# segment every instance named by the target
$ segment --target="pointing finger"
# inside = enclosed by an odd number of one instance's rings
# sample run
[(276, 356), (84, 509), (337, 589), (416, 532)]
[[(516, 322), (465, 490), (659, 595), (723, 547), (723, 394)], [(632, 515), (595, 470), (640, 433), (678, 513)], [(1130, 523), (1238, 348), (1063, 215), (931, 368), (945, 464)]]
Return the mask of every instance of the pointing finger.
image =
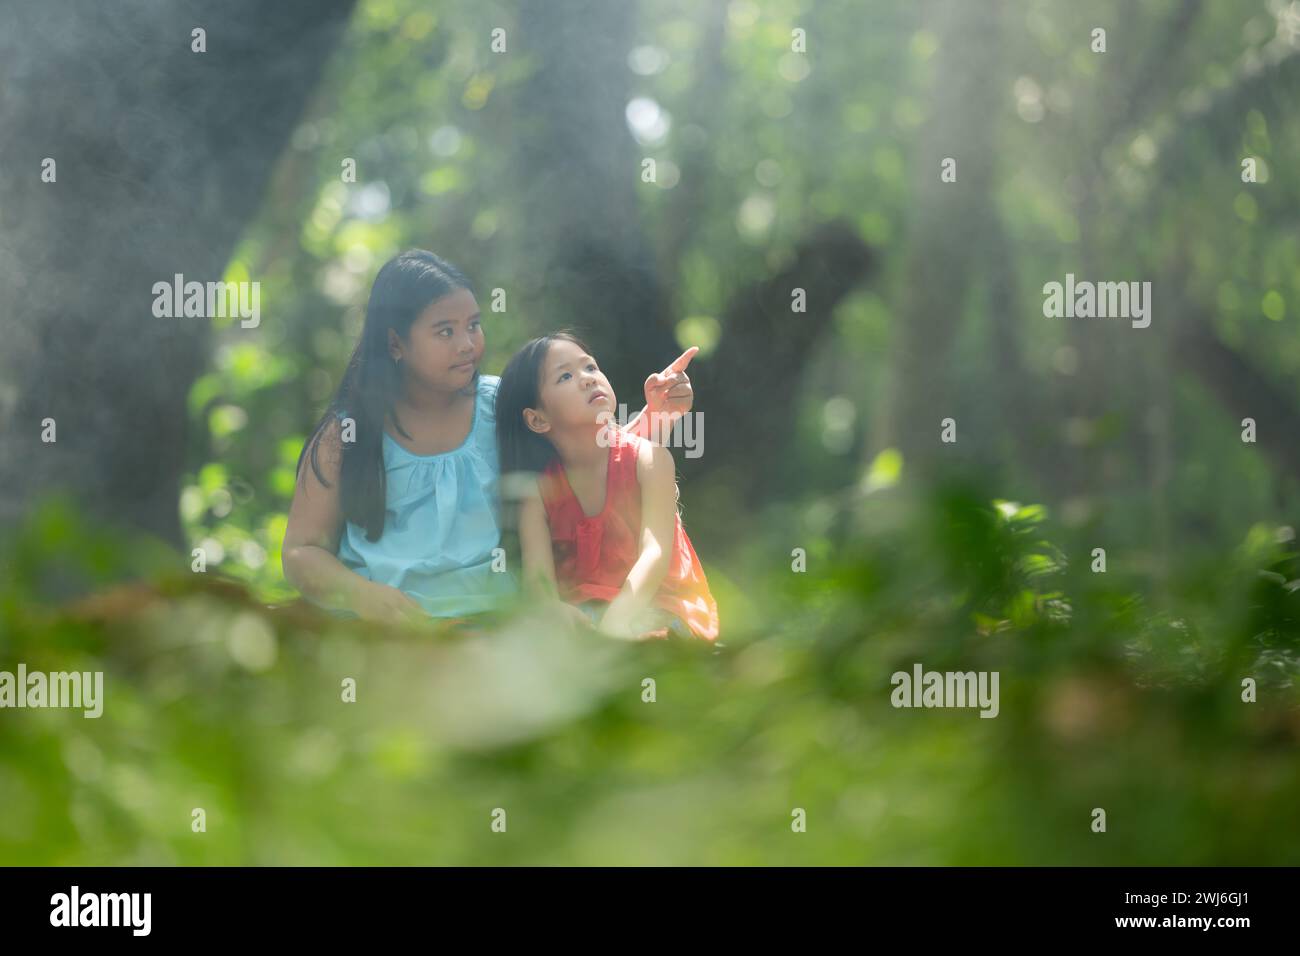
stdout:
[(699, 348), (694, 346), (689, 348), (676, 359), (664, 370), (664, 374), (676, 372), (684, 372), (690, 362), (698, 352)]

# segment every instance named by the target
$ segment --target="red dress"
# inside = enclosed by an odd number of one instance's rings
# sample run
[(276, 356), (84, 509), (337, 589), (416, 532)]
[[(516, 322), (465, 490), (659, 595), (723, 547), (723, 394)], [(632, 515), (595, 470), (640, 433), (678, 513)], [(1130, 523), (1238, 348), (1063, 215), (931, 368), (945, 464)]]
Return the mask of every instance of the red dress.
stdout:
[[(551, 536), (559, 596), (573, 605), (591, 600), (609, 602), (617, 596), (640, 553), (641, 524), (641, 490), (637, 475), (638, 449), (645, 439), (611, 428), (605, 504), (598, 516), (586, 516), (557, 458), (544, 471), (540, 485)], [(701, 565), (678, 515), (674, 516), (675, 525), (669, 569), (653, 600), (653, 606), (683, 621), (693, 635), (708, 640), (717, 639), (719, 628), (718, 612)]]

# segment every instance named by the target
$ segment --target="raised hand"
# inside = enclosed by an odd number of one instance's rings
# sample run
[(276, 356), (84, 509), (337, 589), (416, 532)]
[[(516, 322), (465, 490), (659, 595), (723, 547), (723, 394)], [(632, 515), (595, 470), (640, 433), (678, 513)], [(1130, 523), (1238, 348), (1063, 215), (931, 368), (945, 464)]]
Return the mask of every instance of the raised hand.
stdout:
[(644, 386), (645, 399), (648, 413), (657, 417), (665, 416), (668, 423), (675, 421), (690, 410), (693, 404), (693, 391), (686, 368), (699, 351), (698, 347), (690, 347), (661, 372), (650, 375), (646, 380)]

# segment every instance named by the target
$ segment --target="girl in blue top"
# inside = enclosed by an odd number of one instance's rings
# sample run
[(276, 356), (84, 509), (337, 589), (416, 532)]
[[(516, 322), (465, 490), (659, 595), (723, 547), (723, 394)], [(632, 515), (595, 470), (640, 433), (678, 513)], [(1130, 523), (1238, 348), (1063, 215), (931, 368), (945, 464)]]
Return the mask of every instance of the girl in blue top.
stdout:
[[(494, 405), (499, 378), (478, 373), (485, 346), (480, 314), (469, 280), (454, 266), (430, 252), (415, 249), (386, 262), (373, 283), (362, 333), (337, 392), (303, 449), (281, 555), (286, 578), (311, 601), (336, 612), (387, 621), (468, 615), (491, 609), (515, 588), (511, 575), (492, 570), (500, 533), (496, 496), (499, 473)], [(694, 399), (688, 377), (670, 368), (645, 380), (647, 410), (627, 427), (647, 434), (652, 414), (674, 418), (688, 411)]]

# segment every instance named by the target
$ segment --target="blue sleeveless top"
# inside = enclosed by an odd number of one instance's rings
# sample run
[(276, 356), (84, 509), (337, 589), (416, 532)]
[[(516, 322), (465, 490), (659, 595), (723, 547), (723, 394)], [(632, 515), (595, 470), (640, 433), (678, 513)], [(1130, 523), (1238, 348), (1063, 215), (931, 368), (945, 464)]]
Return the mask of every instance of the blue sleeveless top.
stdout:
[(455, 617), (489, 610), (517, 587), (508, 571), (492, 571), (493, 550), (500, 546), (497, 488), (499, 465), (495, 427), (495, 399), (500, 377), (479, 375), (472, 424), (463, 445), (445, 453), (424, 456), (411, 453), (385, 431), (382, 455), (386, 472), (386, 512), (383, 532), (378, 541), (367, 541), (364, 529), (348, 521), (338, 547), (338, 558), (347, 567), (366, 578), (398, 588), (414, 599), (433, 617)]

